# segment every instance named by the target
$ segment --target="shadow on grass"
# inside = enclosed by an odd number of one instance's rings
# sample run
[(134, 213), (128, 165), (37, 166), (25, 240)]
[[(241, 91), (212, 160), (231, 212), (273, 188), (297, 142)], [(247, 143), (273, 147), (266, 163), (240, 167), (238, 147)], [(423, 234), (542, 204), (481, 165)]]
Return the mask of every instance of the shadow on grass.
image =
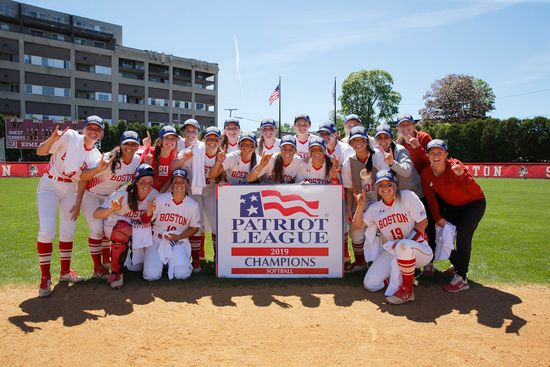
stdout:
[(456, 310), (462, 314), (476, 313), (479, 324), (494, 328), (500, 328), (509, 320), (505, 332), (518, 334), (527, 321), (515, 315), (512, 310), (513, 305), (523, 303), (520, 298), (512, 294), (493, 288), (470, 282), (471, 290), (456, 294), (444, 293), (441, 288), (445, 281), (440, 275), (425, 281), (415, 289), (417, 301), (398, 306), (387, 304), (382, 292), (371, 293), (365, 290), (362, 284), (363, 274), (352, 274), (343, 279), (295, 279), (291, 280), (257, 279), (215, 279), (213, 267), (208, 263), (205, 270), (186, 281), (174, 281), (162, 280), (152, 283), (142, 280), (138, 274), (125, 273), (125, 286), (120, 290), (111, 290), (104, 281), (92, 280), (72, 285), (61, 283), (56, 285), (50, 297), (44, 299), (32, 298), (21, 303), (20, 308), (26, 315), (11, 316), (9, 321), (24, 332), (32, 332), (40, 328), (29, 324), (52, 321), (62, 318), (64, 326), (76, 326), (90, 320), (94, 320), (111, 315), (123, 316), (132, 313), (135, 305), (145, 305), (159, 298), (167, 302), (195, 304), (202, 298), (210, 298), (213, 305), (219, 307), (238, 307), (233, 297), (250, 297), (256, 307), (266, 307), (276, 305), (291, 312), (292, 305), (281, 300), (277, 297), (298, 297), (303, 307), (315, 309), (321, 305), (320, 295), (332, 295), (335, 306), (350, 307), (356, 302), (369, 301), (380, 306), (378, 310), (398, 316), (404, 316), (413, 321), (421, 323), (437, 323), (437, 319)]

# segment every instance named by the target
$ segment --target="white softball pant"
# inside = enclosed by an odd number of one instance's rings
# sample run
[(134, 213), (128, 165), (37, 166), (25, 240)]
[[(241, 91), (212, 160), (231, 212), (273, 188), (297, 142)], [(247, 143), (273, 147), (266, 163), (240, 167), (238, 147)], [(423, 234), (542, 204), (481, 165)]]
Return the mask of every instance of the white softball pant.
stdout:
[(94, 219), (93, 216), (94, 211), (102, 205), (106, 198), (105, 196), (95, 194), (90, 192), (86, 190), (83, 196), (81, 206), (81, 210), (89, 226), (89, 238), (100, 240), (103, 238), (103, 219)]
[[(408, 245), (409, 240), (400, 240), (395, 248), (395, 255), (384, 250), (380, 256), (376, 259), (366, 273), (364, 280), (364, 285), (367, 290), (373, 291), (377, 291), (385, 287), (384, 281), (389, 277), (392, 270), (392, 263), (395, 258), (399, 259), (408, 260), (414, 258), (416, 259), (416, 268), (420, 268), (429, 264), (433, 257), (433, 253), (427, 241), (421, 243), (415, 242), (413, 247)], [(400, 283), (402, 283), (402, 278), (400, 277)]]
[(76, 203), (76, 188), (77, 186), (75, 182), (62, 182), (51, 179), (44, 175), (41, 179), (37, 189), (37, 205), (39, 221), (39, 230), (37, 238), (37, 242), (48, 243), (52, 243), (56, 235), (56, 223), (58, 208), (60, 217), (59, 232), (59, 240), (63, 242), (72, 242), (74, 235), (76, 222), (72, 220), (70, 211)]
[[(170, 272), (173, 272), (173, 277), (177, 279), (187, 279), (191, 276), (193, 268), (191, 264), (191, 247), (189, 241), (187, 239), (180, 241), (181, 244), (172, 247), (172, 256), (168, 262), (169, 277), (170, 279)], [(152, 245), (144, 249), (145, 253), (143, 268), (143, 277), (145, 280), (152, 281), (158, 280), (161, 278), (164, 265), (160, 257), (159, 252), (160, 239), (154, 236), (153, 243)]]

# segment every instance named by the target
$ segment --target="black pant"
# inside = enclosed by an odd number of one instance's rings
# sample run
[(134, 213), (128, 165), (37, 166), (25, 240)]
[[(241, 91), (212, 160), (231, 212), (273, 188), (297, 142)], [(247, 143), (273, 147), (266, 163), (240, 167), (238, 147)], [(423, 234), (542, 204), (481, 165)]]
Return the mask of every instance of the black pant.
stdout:
[(441, 214), (447, 221), (456, 226), (457, 235), (456, 246), (456, 250), (451, 251), (450, 261), (460, 276), (465, 280), (467, 275), (470, 259), (473, 234), (476, 229), (484, 214), (486, 207), (486, 200), (482, 199), (460, 206), (453, 206), (446, 203), (442, 200), (439, 201)]

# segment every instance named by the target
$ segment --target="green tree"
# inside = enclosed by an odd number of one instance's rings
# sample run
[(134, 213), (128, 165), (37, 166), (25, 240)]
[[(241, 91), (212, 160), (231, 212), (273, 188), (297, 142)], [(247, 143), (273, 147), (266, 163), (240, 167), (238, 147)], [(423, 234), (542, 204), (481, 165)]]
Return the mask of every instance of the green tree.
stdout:
[(393, 78), (387, 71), (381, 70), (362, 70), (348, 74), (342, 85), (342, 93), (339, 98), (342, 106), (342, 112), (346, 115), (352, 113), (356, 114), (361, 117), (363, 125), (368, 129), (383, 122), (393, 121), (398, 111), (398, 107), (401, 100), (401, 95), (397, 92), (393, 90)]
[(454, 122), (466, 123), (474, 119), (485, 118), (488, 112), (494, 110), (495, 96), (489, 84), (482, 80), (472, 76), (464, 75), (451, 74), (432, 83), (431, 89), (423, 96), (425, 107), (419, 111), (423, 119), (435, 121)]

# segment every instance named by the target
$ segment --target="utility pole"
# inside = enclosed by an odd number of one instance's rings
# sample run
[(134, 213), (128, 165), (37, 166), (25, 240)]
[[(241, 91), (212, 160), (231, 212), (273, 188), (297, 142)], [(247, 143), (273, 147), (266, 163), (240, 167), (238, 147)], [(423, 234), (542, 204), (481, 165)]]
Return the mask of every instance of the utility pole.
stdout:
[(228, 117), (232, 117), (232, 112), (238, 110), (237, 108), (227, 108), (223, 110), (229, 111), (229, 115), (231, 115)]

